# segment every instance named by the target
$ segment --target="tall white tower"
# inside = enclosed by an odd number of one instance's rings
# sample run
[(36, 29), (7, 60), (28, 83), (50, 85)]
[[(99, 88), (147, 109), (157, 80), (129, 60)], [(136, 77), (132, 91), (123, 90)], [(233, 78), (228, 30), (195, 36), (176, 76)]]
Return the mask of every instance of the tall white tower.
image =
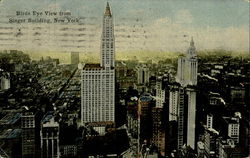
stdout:
[(115, 57), (114, 34), (114, 30), (113, 19), (109, 3), (107, 3), (106, 9), (103, 16), (103, 26), (101, 40), (101, 67), (110, 68), (115, 66)]
[(187, 101), (188, 101), (187, 106), (188, 106), (187, 109), (187, 145), (188, 145), (194, 149), (195, 149), (195, 136), (196, 120), (196, 93), (195, 89), (189, 87), (187, 88), (186, 89), (186, 93), (188, 98)]
[(114, 28), (112, 16), (109, 4), (108, 2), (103, 17), (103, 28), (101, 39), (101, 52), (100, 50), (101, 59), (100, 64), (85, 64), (81, 74), (81, 120), (82, 124), (87, 124), (93, 127), (102, 135), (105, 131), (105, 126), (107, 125), (114, 124), (115, 118), (115, 72), (114, 68), (115, 64), (115, 51), (114, 44), (115, 46), (114, 37)]
[(184, 87), (188, 85), (197, 85), (197, 80), (198, 62), (196, 52), (196, 50), (194, 44), (193, 38), (192, 37), (190, 44), (190, 46), (187, 52), (187, 54), (183, 55), (178, 58), (178, 67), (176, 81), (180, 83)]
[[(176, 81), (181, 84), (181, 87), (183, 87), (187, 98), (186, 100), (182, 100), (180, 93), (179, 99), (180, 97), (178, 104), (178, 116), (177, 118), (179, 130), (178, 128), (178, 146), (179, 148), (185, 143), (194, 149), (195, 147), (195, 131), (196, 125), (195, 127), (196, 119), (196, 92), (195, 87), (197, 84), (197, 80), (198, 62), (195, 48), (193, 38), (191, 40), (189, 49), (188, 49), (186, 54), (179, 57), (178, 60), (178, 68), (177, 72)], [(187, 107), (183, 109), (183, 104), (179, 101), (181, 100), (186, 102)], [(184, 120), (188, 121), (186, 122), (187, 126), (185, 130), (183, 125), (182, 127), (183, 121)], [(187, 113), (187, 118), (184, 119), (183, 110)], [(183, 131), (186, 131), (186, 136), (183, 136)]]

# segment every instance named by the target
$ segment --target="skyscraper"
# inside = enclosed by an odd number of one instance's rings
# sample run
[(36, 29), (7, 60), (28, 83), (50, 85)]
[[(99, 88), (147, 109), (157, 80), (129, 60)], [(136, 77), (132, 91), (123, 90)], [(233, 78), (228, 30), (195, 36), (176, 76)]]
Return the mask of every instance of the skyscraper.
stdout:
[(177, 121), (178, 111), (178, 106), (179, 100), (178, 102), (179, 96), (179, 85), (175, 84), (177, 85), (174, 84), (170, 86), (169, 95), (169, 121)]
[(163, 107), (153, 107), (152, 110), (152, 121), (153, 125), (152, 138), (152, 142), (158, 149), (159, 153), (163, 156), (165, 156), (165, 131), (163, 125), (162, 119), (163, 111)]
[(195, 48), (193, 39), (192, 37), (190, 44), (190, 46), (188, 50), (186, 55), (183, 55), (178, 58), (178, 67), (176, 81), (180, 83), (184, 87), (188, 85), (197, 85), (197, 76), (198, 66), (198, 62), (196, 54), (196, 48)]
[(22, 137), (22, 157), (25, 158), (34, 158), (37, 156), (38, 152), (37, 148), (39, 148), (39, 140), (36, 138), (39, 138), (39, 134), (36, 126), (38, 121), (37, 118), (37, 113), (35, 113), (31, 111), (26, 111), (22, 113), (21, 119)]
[(137, 70), (137, 83), (140, 84), (147, 84), (149, 81), (149, 68), (145, 65), (140, 65), (136, 68)]
[(103, 24), (101, 40), (101, 53), (100, 51), (101, 59), (101, 67), (103, 67), (106, 69), (114, 68), (115, 64), (115, 54), (114, 29), (113, 19), (109, 3), (107, 3), (106, 9), (104, 13), (103, 20)]
[(194, 149), (195, 149), (195, 133), (196, 111), (196, 91), (192, 87), (188, 87), (187, 89), (186, 87), (186, 93), (188, 98), (187, 101), (188, 102), (187, 106), (187, 145), (188, 145)]
[(100, 53), (101, 55), (101, 59), (100, 64), (86, 64), (83, 69), (81, 75), (81, 118), (82, 124), (92, 125), (99, 133), (103, 133), (105, 128), (105, 124), (114, 124), (115, 118), (114, 111), (115, 113), (115, 69), (114, 71), (115, 63), (115, 46), (113, 18), (109, 4), (108, 2), (103, 16), (103, 24), (101, 40), (101, 49)]
[(186, 102), (186, 98), (185, 91), (182, 86), (181, 88), (180, 86), (179, 90), (178, 107), (178, 117), (177, 122), (178, 126), (177, 137), (177, 148), (180, 149), (181, 149), (181, 148), (185, 143), (186, 145), (186, 121), (185, 116)]
[(71, 52), (71, 64), (74, 65), (78, 65), (79, 61), (79, 52)]
[(59, 123), (55, 122), (53, 114), (53, 112), (49, 111), (44, 117), (41, 122), (41, 139), (42, 157), (44, 158), (48, 158), (52, 157), (54, 158), (58, 158), (60, 157), (59, 150)]
[(163, 107), (163, 103), (165, 103), (165, 90), (163, 85), (163, 81), (162, 78), (159, 78), (156, 82), (156, 98), (155, 96), (156, 103), (156, 107)]
[[(179, 102), (177, 102), (178, 106), (178, 115), (177, 119), (178, 125), (178, 148), (179, 148), (186, 143), (186, 144), (194, 149), (195, 147), (195, 138), (196, 106), (196, 92), (195, 87), (197, 84), (197, 78), (198, 62), (196, 54), (196, 50), (194, 44), (193, 38), (192, 37), (190, 44), (190, 46), (187, 52), (187, 54), (183, 55), (178, 58), (178, 68), (177, 72), (176, 81), (181, 84), (181, 89), (183, 89), (183, 94), (179, 93)], [(187, 121), (186, 122), (185, 121), (183, 125), (183, 120)], [(187, 99), (182, 99), (182, 97), (186, 98)], [(173, 105), (174, 101), (172, 104)]]

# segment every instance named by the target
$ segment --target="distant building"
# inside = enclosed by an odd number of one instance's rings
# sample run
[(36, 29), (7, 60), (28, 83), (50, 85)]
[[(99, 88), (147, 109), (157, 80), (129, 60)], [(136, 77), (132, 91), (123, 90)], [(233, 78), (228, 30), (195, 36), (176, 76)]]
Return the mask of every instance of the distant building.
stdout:
[(134, 85), (137, 81), (137, 77), (136, 70), (132, 68), (129, 67), (125, 62), (121, 61), (120, 62), (116, 62), (116, 68), (115, 66), (116, 74), (116, 81), (119, 85), (119, 89), (125, 92), (129, 87), (134, 87)]
[(227, 152), (228, 150), (236, 148), (235, 147), (235, 145), (233, 140), (231, 139), (225, 139), (227, 140), (220, 139), (218, 142), (218, 151), (219, 149), (218, 154), (219, 158), (230, 158)]
[(195, 137), (196, 121), (196, 90), (194, 88), (188, 87), (186, 90), (186, 91), (188, 98), (188, 108), (186, 112), (187, 114), (187, 145), (191, 145), (189, 146), (193, 149), (195, 149)]
[(182, 86), (191, 85), (197, 85), (197, 80), (198, 62), (196, 52), (196, 50), (194, 44), (193, 37), (190, 43), (190, 46), (188, 50), (186, 55), (182, 56), (181, 55), (178, 59), (178, 67), (176, 81), (180, 83)]
[(206, 122), (207, 128), (213, 128), (213, 115), (212, 114), (208, 114), (207, 117), (207, 121)]
[(6, 90), (10, 88), (10, 74), (8, 72), (4, 72), (1, 68), (0, 70), (0, 90)]
[(234, 143), (236, 144), (239, 143), (239, 139), (240, 131), (239, 132), (240, 128), (240, 125), (239, 118), (233, 117), (223, 117), (223, 122), (224, 120), (222, 127), (222, 129), (225, 135), (230, 137), (233, 141), (234, 139)]
[(243, 118), (241, 119), (240, 120), (240, 139), (239, 137), (240, 143), (239, 141), (240, 145), (239, 143), (240, 147), (241, 147), (246, 150), (246, 153), (250, 153), (250, 127), (249, 120), (246, 119), (248, 118)]
[[(178, 58), (178, 66), (176, 80), (179, 84), (180, 82), (181, 87), (179, 91), (178, 108), (178, 116), (177, 120), (178, 124), (178, 133), (177, 144), (179, 150), (185, 143), (185, 144), (193, 149), (195, 149), (195, 134), (196, 112), (196, 92), (195, 87), (197, 83), (198, 61), (194, 44), (193, 38), (192, 37), (190, 44), (190, 46), (187, 52), (187, 54)], [(173, 102), (172, 100), (176, 98), (172, 95), (171, 103), (173, 106), (177, 102)]]
[(39, 137), (39, 131), (37, 130), (38, 126), (36, 126), (38, 122), (37, 117), (37, 113), (29, 111), (25, 111), (27, 112), (23, 112), (21, 118), (22, 137), (22, 157), (25, 158), (36, 158), (38, 153), (37, 148), (39, 148), (39, 142), (40, 144)]
[(74, 65), (78, 65), (79, 63), (79, 52), (71, 52), (71, 64)]
[(177, 136), (177, 148), (180, 150), (184, 144), (191, 147), (193, 149), (195, 149), (195, 141), (196, 137), (195, 132), (196, 126), (195, 121), (196, 123), (196, 91), (193, 87), (189, 87), (183, 88), (184, 87), (179, 87), (178, 101), (177, 122), (178, 127)]
[(115, 68), (114, 70), (115, 64), (115, 46), (113, 18), (109, 4), (107, 3), (106, 9), (104, 13), (103, 20), (103, 25), (101, 45), (101, 64), (86, 64), (82, 70), (81, 79), (81, 120), (82, 124), (87, 124), (94, 127), (100, 134), (104, 134), (106, 125), (104, 124), (114, 124), (115, 120)]
[(144, 84), (144, 85), (149, 83), (149, 68), (145, 65), (139, 65), (137, 68), (137, 84)]
[(163, 87), (163, 82), (162, 80), (158, 80), (156, 83), (156, 98), (155, 96), (156, 102), (156, 107), (162, 107), (163, 105), (164, 102), (165, 104), (165, 89)]
[(185, 110), (187, 108), (187, 104), (186, 100), (187, 96), (186, 97), (185, 91), (181, 86), (179, 90), (180, 94), (179, 92), (178, 105), (178, 113), (177, 124), (178, 128), (176, 129), (178, 129), (177, 134), (177, 149), (180, 150), (185, 143), (186, 145), (186, 125), (187, 127), (186, 123)]
[(156, 146), (158, 150), (161, 155), (161, 156), (165, 156), (165, 132), (162, 121), (163, 111), (163, 107), (153, 107), (152, 110), (152, 116), (153, 128), (152, 143)]
[(197, 144), (197, 158), (204, 158), (204, 151), (205, 153), (204, 143), (200, 141), (198, 141)]
[(128, 132), (131, 133), (132, 137), (137, 138), (138, 136), (138, 101), (136, 100), (132, 100), (134, 101), (128, 101), (127, 104), (127, 118)]
[(249, 156), (249, 152), (244, 151), (244, 149), (235, 145), (233, 140), (231, 139), (220, 139), (218, 142), (218, 158), (248, 158)]
[(231, 86), (230, 89), (230, 94), (231, 98), (230, 98), (232, 103), (237, 104), (239, 104), (244, 105), (245, 103), (245, 99), (246, 91), (245, 87), (237, 86)]
[(138, 103), (138, 107), (139, 127), (139, 131), (140, 141), (142, 142), (146, 140), (147, 142), (152, 136), (152, 118), (151, 114), (153, 105), (153, 98), (150, 96), (144, 95), (140, 97)]
[(62, 145), (64, 146), (60, 146), (61, 156), (63, 158), (73, 158), (77, 156), (77, 145)]
[(177, 121), (178, 113), (178, 107), (179, 101), (178, 103), (179, 95), (179, 86), (177, 85), (170, 85), (169, 96), (169, 121)]
[(58, 158), (60, 157), (59, 148), (59, 123), (55, 122), (53, 114), (53, 112), (48, 112), (44, 117), (41, 122), (41, 144), (42, 154), (42, 158)]
[(205, 156), (208, 158), (212, 158), (216, 156), (218, 146), (216, 145), (218, 137), (219, 137), (219, 131), (218, 133), (215, 129), (211, 128), (206, 128), (205, 131), (204, 136), (204, 140)]

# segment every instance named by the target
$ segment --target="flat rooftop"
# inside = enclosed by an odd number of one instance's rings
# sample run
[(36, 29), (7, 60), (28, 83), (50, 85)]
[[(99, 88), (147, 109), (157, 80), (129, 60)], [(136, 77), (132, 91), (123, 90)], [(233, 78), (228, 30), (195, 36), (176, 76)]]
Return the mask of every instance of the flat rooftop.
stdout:
[(232, 124), (239, 124), (239, 119), (234, 117), (223, 117), (223, 119), (227, 122), (225, 123)]
[(11, 124), (15, 124), (21, 117), (21, 113), (10, 113), (6, 115), (0, 120), (0, 124), (4, 125)]
[(52, 111), (50, 111), (46, 113), (43, 118), (41, 122), (44, 123), (49, 122), (51, 118), (52, 119), (54, 116), (54, 112)]
[(104, 68), (99, 65), (101, 64), (85, 64), (83, 69), (85, 70), (88, 69), (102, 69)]

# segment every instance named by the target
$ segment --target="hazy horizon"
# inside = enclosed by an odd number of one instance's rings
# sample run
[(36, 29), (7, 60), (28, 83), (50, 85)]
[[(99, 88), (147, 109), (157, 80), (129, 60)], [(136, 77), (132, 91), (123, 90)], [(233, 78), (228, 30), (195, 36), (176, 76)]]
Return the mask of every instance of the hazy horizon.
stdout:
[[(135, 52), (126, 52), (128, 53), (122, 52), (116, 52), (116, 57), (114, 58), (118, 61), (119, 60), (134, 60), (136, 59), (140, 61), (147, 61), (151, 60), (154, 62), (160, 61), (160, 60), (177, 58), (180, 55), (185, 53), (187, 52), (154, 52), (146, 51), (142, 52), (138, 51), (133, 51)], [(22, 51), (27, 54), (31, 57), (32, 60), (38, 60), (42, 57), (50, 56), (50, 57), (59, 59), (61, 63), (70, 63), (70, 53), (72, 52), (38, 52)], [(241, 56), (244, 57), (250, 57), (250, 56), (249, 52), (237, 52), (221, 50), (209, 50), (205, 51), (199, 51), (197, 52), (198, 56), (209, 55), (215, 55), (216, 52), (221, 52), (221, 54), (220, 55), (224, 53), (229, 54), (233, 57)], [(100, 54), (96, 52), (95, 53), (83, 52), (79, 52), (79, 56), (80, 62), (100, 63)]]

